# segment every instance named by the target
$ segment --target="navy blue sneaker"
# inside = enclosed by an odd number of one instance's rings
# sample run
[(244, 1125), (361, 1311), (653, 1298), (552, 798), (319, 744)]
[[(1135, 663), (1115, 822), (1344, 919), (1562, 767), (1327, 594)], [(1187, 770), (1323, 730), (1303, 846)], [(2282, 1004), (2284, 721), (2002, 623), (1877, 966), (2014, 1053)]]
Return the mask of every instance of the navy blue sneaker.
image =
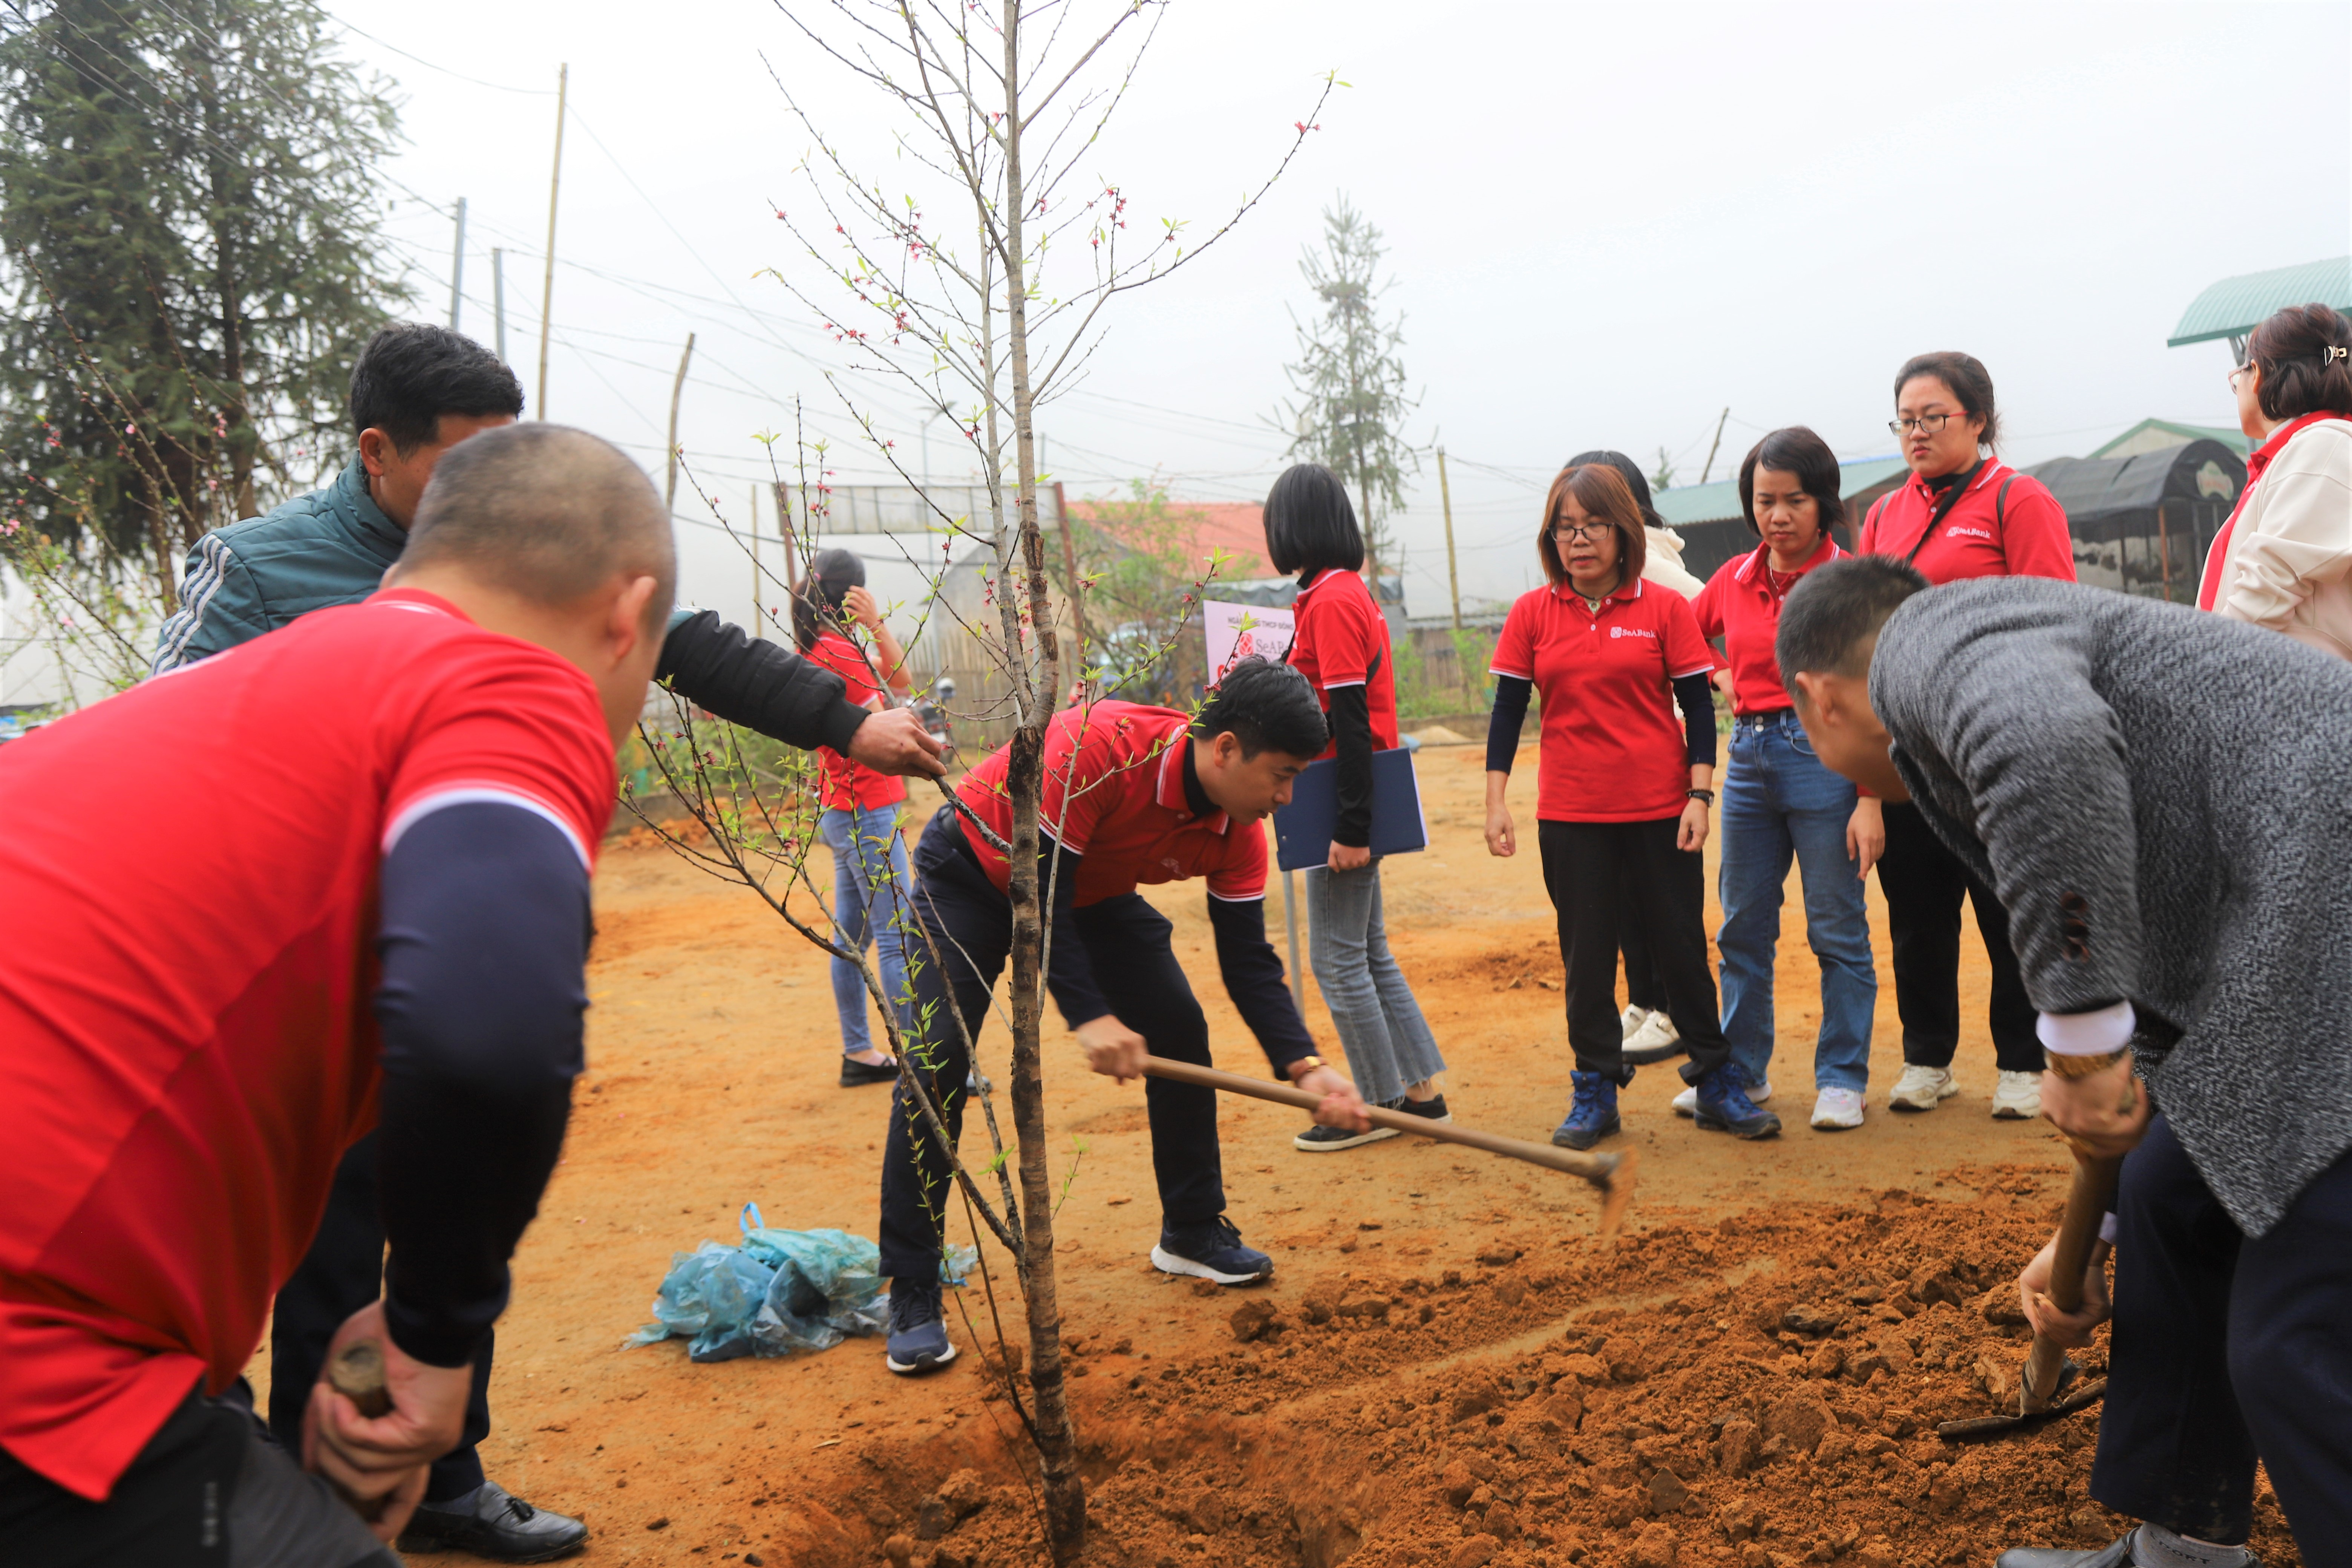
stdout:
[(1571, 1073), (1573, 1097), (1569, 1115), (1550, 1137), (1554, 1145), (1580, 1151), (1590, 1150), (1602, 1139), (1622, 1131), (1617, 1104), (1619, 1084), (1598, 1072), (1575, 1071)]
[(1160, 1241), (1150, 1255), (1152, 1264), (1162, 1272), (1200, 1278), (1228, 1286), (1254, 1283), (1270, 1277), (1273, 1265), (1270, 1257), (1243, 1245), (1236, 1227), (1223, 1215), (1206, 1225), (1189, 1226), (1165, 1226)]
[(1779, 1135), (1782, 1126), (1778, 1115), (1759, 1108), (1748, 1098), (1748, 1080), (1738, 1062), (1728, 1059), (1698, 1080), (1695, 1119), (1701, 1130), (1726, 1131), (1741, 1139), (1751, 1140)]
[(958, 1353), (948, 1337), (941, 1312), (942, 1288), (939, 1282), (894, 1278), (889, 1294), (890, 1316), (885, 1363), (893, 1373), (915, 1374), (942, 1366), (953, 1361)]

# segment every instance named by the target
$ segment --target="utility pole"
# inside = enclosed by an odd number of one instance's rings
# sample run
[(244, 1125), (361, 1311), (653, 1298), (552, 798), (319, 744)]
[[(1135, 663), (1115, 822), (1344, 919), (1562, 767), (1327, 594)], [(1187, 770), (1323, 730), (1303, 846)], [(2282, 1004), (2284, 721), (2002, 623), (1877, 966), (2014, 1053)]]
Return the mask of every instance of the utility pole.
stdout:
[(1702, 473), (1701, 485), (1706, 484), (1711, 470), (1712, 463), (1717, 453), (1725, 424), (1727, 420), (1728, 408), (1727, 405), (1719, 417), (1718, 422)]
[(1454, 539), (1444, 447), (1440, 444), (1436, 448), (1448, 560), (1449, 587), (1452, 603), (1453, 627), (1457, 631), (1463, 628)]
[(678, 418), (682, 391), (697, 335), (689, 331), (681, 357), (674, 382), (669, 409), (667, 462), (665, 493), (666, 510), (674, 512), (674, 500), (677, 468)]
[(563, 132), (568, 99), (568, 62), (560, 67), (558, 115), (551, 186), (550, 210), (544, 273), (538, 369), (538, 417), (547, 419), (547, 389), (551, 300), (555, 262), (555, 246)]
[(503, 248), (494, 247), (492, 252), (493, 272), (493, 299), (496, 354), (501, 363), (507, 363), (506, 318), (503, 284)]
[(461, 195), (457, 202), (455, 218), (455, 234), (449, 316), (449, 326), (453, 331), (459, 328), (467, 209), (467, 199)]

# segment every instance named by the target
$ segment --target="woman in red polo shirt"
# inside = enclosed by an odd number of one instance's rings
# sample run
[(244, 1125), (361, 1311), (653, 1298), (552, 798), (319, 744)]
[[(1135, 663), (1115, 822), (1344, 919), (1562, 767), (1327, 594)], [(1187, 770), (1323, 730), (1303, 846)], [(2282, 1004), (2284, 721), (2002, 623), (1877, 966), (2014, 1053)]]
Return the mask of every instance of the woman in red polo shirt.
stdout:
[(1555, 906), (1565, 972), (1567, 1027), (1576, 1063), (1571, 1108), (1551, 1141), (1583, 1150), (1620, 1129), (1616, 1090), (1631, 1079), (1614, 995), (1620, 915), (1642, 921), (1667, 994), (1667, 1010), (1689, 1054), (1680, 1075), (1698, 1089), (1697, 1123), (1752, 1139), (1779, 1132), (1779, 1119), (1755, 1106), (1719, 1026), (1704, 931), (1703, 847), (1707, 829), (1717, 734), (1708, 678), (1716, 663), (1683, 596), (1642, 582), (1646, 543), (1641, 517), (1625, 480), (1604, 463), (1567, 468), (1549, 488), (1537, 544), (1549, 585), (1523, 595), (1510, 609), (1491, 665), (1498, 684), (1488, 737), (1486, 837), (1492, 855), (1514, 855), (1517, 837), (1505, 795), (1530, 689), (1541, 691), (1538, 816), (1544, 882)]
[[(1808, 941), (1821, 971), (1821, 1021), (1814, 1062), (1817, 1099), (1810, 1124), (1823, 1131), (1861, 1126), (1877, 984), (1867, 920), (1864, 880), (1885, 841), (1879, 804), (1824, 765), (1814, 752), (1780, 679), (1774, 646), (1782, 603), (1804, 574), (1843, 554), (1831, 531), (1844, 521), (1839, 463), (1826, 444), (1808, 427), (1770, 432), (1746, 456), (1738, 473), (1743, 515), (1761, 542), (1723, 564), (1692, 604), (1701, 634), (1724, 644), (1736, 713), (1723, 794), (1719, 879), (1722, 1022), (1734, 1058), (1760, 1102), (1775, 1041), (1774, 978), (1783, 889), (1792, 858), (1801, 870)], [(1696, 1114), (1696, 1092), (1686, 1089), (1674, 1108)]]
[[(1366, 555), (1353, 509), (1340, 479), (1322, 465), (1300, 464), (1280, 475), (1268, 494), (1264, 517), (1269, 557), (1276, 571), (1298, 575), (1294, 636), (1286, 661), (1308, 678), (1328, 716), (1333, 741), (1323, 755), (1336, 759), (1338, 812), (1328, 864), (1306, 871), (1306, 900), (1310, 924), (1309, 963), (1346, 1053), (1356, 1089), (1365, 1100), (1441, 1122), (1452, 1118), (1434, 1080), (1446, 1064), (1386, 939), (1378, 861), (1369, 849), (1373, 801), (1372, 754), (1399, 746), (1394, 679), (1387, 625), (1360, 574)], [(1354, 1130), (1317, 1125), (1293, 1139), (1301, 1152), (1334, 1152), (1394, 1135), (1389, 1129)]]
[[(903, 779), (877, 773), (826, 746), (816, 749), (823, 806), (817, 826), (835, 859), (835, 936), (844, 948), (862, 952), (870, 941), (884, 993), (894, 1000), (907, 994), (904, 926), (907, 921), (908, 856), (898, 827), (899, 810), (907, 797)], [(847, 701), (878, 709), (887, 705), (889, 692), (904, 697), (911, 684), (903, 652), (866, 588), (864, 563), (845, 549), (818, 552), (793, 610), (795, 639), (804, 657), (843, 677)], [(859, 964), (835, 957), (829, 965), (844, 1046), (839, 1081), (844, 1088), (896, 1080), (897, 1060), (871, 1042), (867, 994)], [(852, 625), (862, 629), (870, 647), (863, 648), (847, 635)]]
[[(1858, 551), (1905, 559), (1935, 584), (2011, 574), (2075, 580), (2072, 542), (2063, 510), (2040, 480), (2017, 472), (1993, 454), (2000, 429), (1990, 378), (1982, 363), (1962, 353), (1934, 353), (1908, 360), (1895, 377), (1895, 418), (1889, 423), (1913, 474), (1906, 483), (1873, 506), (1859, 534)], [(1961, 901), (1971, 902), (1991, 970), (1989, 1019), (1999, 1071), (1991, 1114), (2004, 1120), (2039, 1115), (2042, 1051), (2036, 1033), (2037, 1017), (2009, 942), (2007, 917), (1992, 890), (1978, 883), (1909, 804), (1887, 804), (1883, 810), (1885, 843), (1877, 874), (1887, 903), (1906, 1067), (1888, 1098), (1891, 1109), (1925, 1112), (1958, 1091), (1949, 1069), (1959, 1038), (1958, 969)]]

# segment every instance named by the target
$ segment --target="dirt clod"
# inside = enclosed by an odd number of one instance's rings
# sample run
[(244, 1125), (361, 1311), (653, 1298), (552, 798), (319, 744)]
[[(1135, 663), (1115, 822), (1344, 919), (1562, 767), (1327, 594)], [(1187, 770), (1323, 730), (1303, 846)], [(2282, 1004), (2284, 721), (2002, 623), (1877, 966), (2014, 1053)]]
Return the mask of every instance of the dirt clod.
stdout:
[(1278, 1332), (1278, 1315), (1273, 1302), (1263, 1299), (1253, 1299), (1245, 1301), (1232, 1313), (1229, 1321), (1234, 1338), (1244, 1342), (1255, 1341), (1273, 1332)]
[(1481, 1533), (1467, 1537), (1454, 1549), (1447, 1561), (1447, 1568), (1484, 1568), (1502, 1548), (1501, 1541), (1491, 1535)]

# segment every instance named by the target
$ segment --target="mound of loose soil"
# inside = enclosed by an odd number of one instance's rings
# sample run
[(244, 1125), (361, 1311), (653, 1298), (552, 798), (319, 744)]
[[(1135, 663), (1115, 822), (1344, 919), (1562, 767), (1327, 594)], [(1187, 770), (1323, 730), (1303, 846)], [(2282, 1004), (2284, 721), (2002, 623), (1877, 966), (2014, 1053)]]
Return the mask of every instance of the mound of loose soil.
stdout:
[[(1606, 1250), (1588, 1241), (1546, 1257), (1491, 1247), (1475, 1271), (1359, 1275), (1297, 1300), (1237, 1299), (1234, 1348), (1201, 1360), (1155, 1362), (1128, 1341), (1078, 1348), (1081, 1401), (1090, 1479), (1090, 1564), (1440, 1564), (1446, 1568), (1584, 1563), (1604, 1568), (1770, 1567), (1844, 1560), (1866, 1568), (1986, 1562), (2007, 1544), (2103, 1545), (2125, 1524), (2086, 1497), (2096, 1409), (2000, 1440), (1955, 1447), (1933, 1436), (1937, 1420), (1995, 1412), (2010, 1395), (2028, 1336), (2012, 1300), (2015, 1265), (2047, 1235), (2054, 1210), (1940, 1203), (1893, 1190), (1864, 1209), (1817, 1207), (1704, 1226), (1659, 1226)], [(872, 1530), (805, 1543), (809, 1560), (889, 1562), (898, 1568), (984, 1568), (1043, 1561), (1030, 1493), (1003, 1460), (865, 1509)], [(2267, 1563), (2300, 1563), (2265, 1485), (2252, 1544)], [(866, 1454), (878, 1479), (922, 1474), (919, 1450)], [(2105, 1372), (2105, 1343), (2077, 1356), (2091, 1377)]]

